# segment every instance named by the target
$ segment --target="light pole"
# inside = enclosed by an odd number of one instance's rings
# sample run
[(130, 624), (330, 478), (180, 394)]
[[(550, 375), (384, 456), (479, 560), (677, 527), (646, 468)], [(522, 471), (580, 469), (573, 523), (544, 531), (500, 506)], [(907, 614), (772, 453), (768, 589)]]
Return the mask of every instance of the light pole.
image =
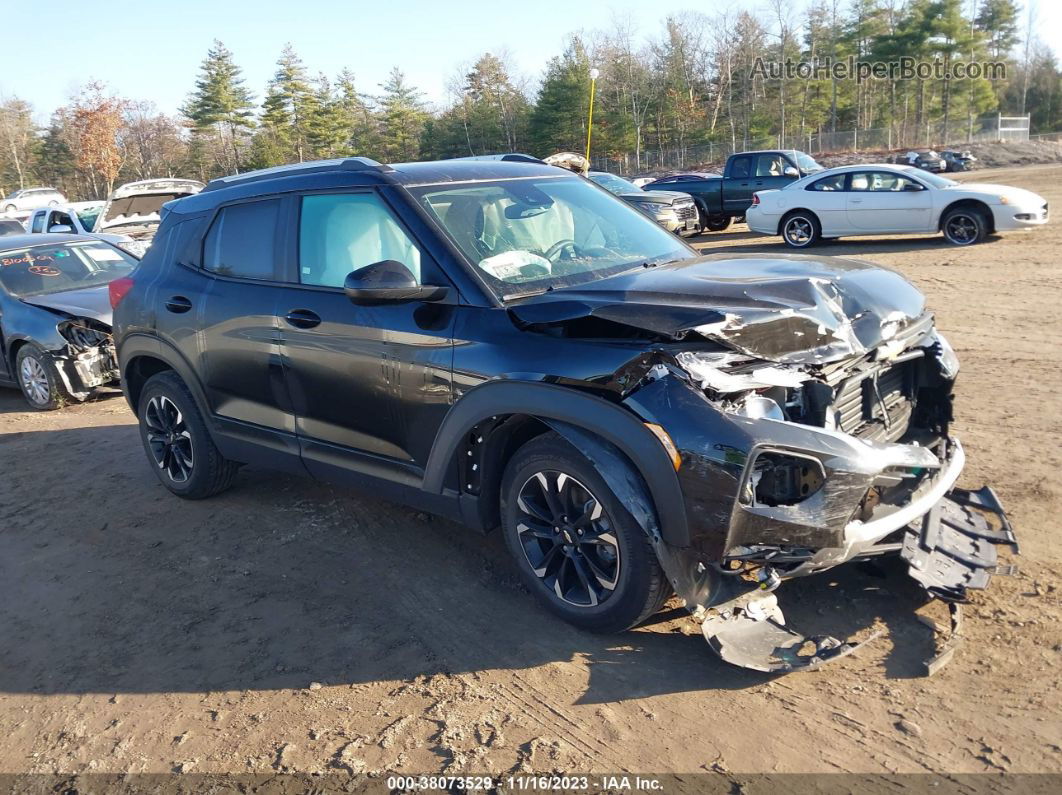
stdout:
[(598, 69), (593, 68), (588, 72), (591, 79), (591, 88), (589, 105), (588, 124), (586, 151), (586, 159), (589, 164), (591, 142), (593, 111), (596, 81), (600, 73)]

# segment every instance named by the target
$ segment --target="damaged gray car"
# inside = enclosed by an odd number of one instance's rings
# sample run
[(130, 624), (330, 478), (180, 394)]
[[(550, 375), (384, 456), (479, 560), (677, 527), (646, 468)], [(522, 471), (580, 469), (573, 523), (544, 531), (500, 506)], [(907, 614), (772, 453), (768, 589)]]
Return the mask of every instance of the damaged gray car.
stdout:
[(787, 627), (775, 591), (780, 582), (862, 559), (898, 555), (929, 594), (958, 604), (998, 571), (997, 544), (1015, 544), (1007, 518), (991, 490), (957, 490), (965, 452), (950, 430), (958, 363), (917, 289), (895, 272), (862, 261), (811, 256), (702, 256), (629, 205), (573, 174), (518, 155), (502, 158), (385, 165), (363, 158), (306, 163), (214, 180), (199, 194), (167, 205), (157, 242), (134, 273), (111, 284), (117, 345), (126, 397), (139, 418), (144, 449), (161, 483), (179, 497), (203, 499), (230, 486), (242, 461), (354, 485), (487, 531), (500, 528), (525, 585), (553, 612), (579, 627), (609, 633), (643, 622), (675, 592), (700, 622), (711, 648), (729, 662), (769, 672), (811, 668), (856, 648), (840, 639), (805, 636)]
[(19, 387), (32, 409), (50, 410), (84, 400), (101, 389), (118, 387), (118, 370), (111, 330), (111, 312), (108, 296), (108, 282), (128, 274), (138, 261), (126, 252), (103, 240), (87, 240), (84, 236), (61, 234), (29, 234), (4, 238), (0, 251), (0, 385)]

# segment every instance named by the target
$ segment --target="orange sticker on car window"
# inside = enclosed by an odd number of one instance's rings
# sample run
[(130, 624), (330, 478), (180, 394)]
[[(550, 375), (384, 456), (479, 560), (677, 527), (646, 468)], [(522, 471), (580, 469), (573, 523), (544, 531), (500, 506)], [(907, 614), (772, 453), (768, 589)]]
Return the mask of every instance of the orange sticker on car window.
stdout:
[(30, 265), (27, 270), (31, 273), (43, 276), (58, 276), (62, 273), (59, 269), (43, 265)]

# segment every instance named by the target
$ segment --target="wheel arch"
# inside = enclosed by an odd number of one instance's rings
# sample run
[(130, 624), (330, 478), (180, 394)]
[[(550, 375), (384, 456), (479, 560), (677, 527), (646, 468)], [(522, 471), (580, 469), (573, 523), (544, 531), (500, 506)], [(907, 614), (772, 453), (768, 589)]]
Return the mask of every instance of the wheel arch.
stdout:
[(441, 425), (424, 472), (423, 489), (438, 494), (447, 488), (476, 497), (481, 527), (488, 529), (498, 526), (498, 492), (503, 470), (510, 456), (524, 441), (552, 429), (593, 460), (589, 446), (596, 438), (616, 449), (645, 484), (656, 512), (661, 535), (674, 546), (689, 546), (689, 535), (683, 497), (671, 460), (659, 441), (633, 413), (602, 398), (544, 382), (489, 381), (472, 389), (453, 405)]
[(123, 391), (134, 415), (138, 415), (139, 400), (143, 387), (152, 376), (160, 372), (173, 371), (181, 378), (191, 393), (209, 428), (210, 424), (210, 414), (205, 394), (193, 369), (175, 348), (156, 337), (136, 333), (123, 340), (119, 354)]
[(963, 198), (954, 201), (944, 207), (941, 212), (938, 218), (937, 227), (938, 231), (942, 231), (945, 217), (953, 210), (962, 208), (975, 209), (982, 213), (986, 218), (988, 225), (988, 230), (991, 234), (995, 232), (995, 218), (991, 209), (987, 203), (981, 200), (970, 198)]
[(799, 207), (788, 210), (784, 213), (779, 220), (775, 235), (781, 235), (785, 222), (793, 215), (799, 213), (805, 213), (813, 217), (821, 231), (821, 220), (816, 212), (807, 208)]

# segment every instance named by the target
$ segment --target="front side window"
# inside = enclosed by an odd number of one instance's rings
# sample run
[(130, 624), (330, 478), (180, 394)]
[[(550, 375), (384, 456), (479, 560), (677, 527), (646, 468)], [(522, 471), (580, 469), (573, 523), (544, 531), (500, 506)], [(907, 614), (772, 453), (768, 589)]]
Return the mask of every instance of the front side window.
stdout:
[(215, 218), (204, 243), (203, 268), (220, 275), (265, 280), (275, 279), (275, 233), (279, 219), (280, 199), (272, 199), (228, 206), (221, 209)]
[(780, 154), (764, 154), (758, 156), (756, 160), (756, 170), (755, 175), (758, 177), (783, 176), (787, 162)]
[(102, 285), (126, 275), (138, 264), (137, 260), (122, 250), (101, 241), (37, 246), (0, 252), (0, 281), (9, 293), (21, 297), (42, 295)]
[(421, 278), (421, 252), (378, 195), (371, 193), (310, 195), (302, 197), (300, 217), (299, 260), (300, 283), (331, 287), (342, 287), (348, 274), (365, 266), (385, 260), (394, 260), (406, 266), (420, 284)]
[(896, 192), (905, 190), (907, 185), (918, 184), (913, 180), (893, 172), (857, 172), (852, 175), (852, 185), (851, 190), (856, 191), (885, 192)]
[(503, 180), (471, 184), (441, 184), (410, 189), (412, 194), (438, 222), (492, 290), (503, 299), (593, 281), (630, 268), (689, 258), (695, 252), (639, 211), (624, 202), (598, 190), (580, 177), (544, 177)]

